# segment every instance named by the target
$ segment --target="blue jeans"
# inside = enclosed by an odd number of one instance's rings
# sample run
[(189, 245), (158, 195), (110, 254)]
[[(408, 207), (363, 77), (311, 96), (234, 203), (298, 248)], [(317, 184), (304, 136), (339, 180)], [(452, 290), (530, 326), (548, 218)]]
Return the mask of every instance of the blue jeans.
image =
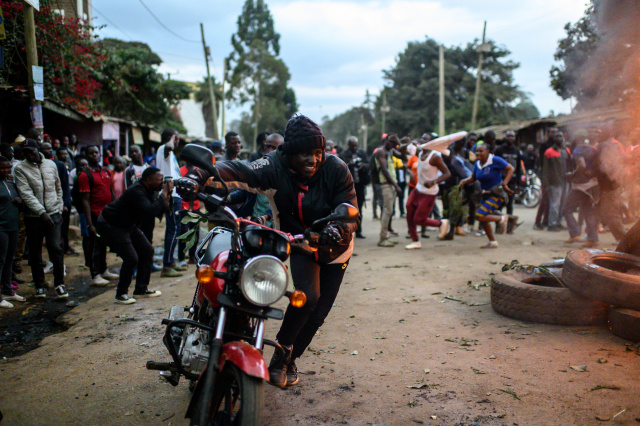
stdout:
[(548, 225), (551, 226), (560, 225), (563, 193), (563, 185), (555, 185), (553, 186), (548, 186), (547, 189), (549, 196), (549, 221)]
[(174, 263), (174, 252), (181, 227), (180, 217), (181, 203), (181, 198), (177, 197), (173, 197), (173, 203), (172, 210), (165, 215), (166, 220), (166, 224), (164, 248), (163, 263), (164, 267), (172, 267)]

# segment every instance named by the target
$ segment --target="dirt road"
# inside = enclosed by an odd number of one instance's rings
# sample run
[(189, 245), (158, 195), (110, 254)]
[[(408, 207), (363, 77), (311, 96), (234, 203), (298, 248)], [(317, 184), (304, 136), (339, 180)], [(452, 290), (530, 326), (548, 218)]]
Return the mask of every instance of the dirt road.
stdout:
[[(616, 424), (636, 424), (640, 418), (640, 357), (604, 327), (573, 327), (530, 324), (497, 315), (490, 306), (489, 287), (481, 285), (513, 259), (533, 264), (563, 256), (571, 247), (562, 244), (567, 234), (532, 231), (533, 211), (516, 208), (526, 222), (514, 235), (499, 236), (498, 250), (479, 250), (486, 238), (468, 236), (441, 243), (433, 232), (421, 250), (404, 251), (406, 224), (397, 218), (393, 225), (400, 233), (400, 245), (392, 249), (376, 247), (379, 224), (370, 220), (370, 211), (365, 211), (365, 240), (359, 240), (340, 293), (328, 320), (297, 365), (302, 373), (300, 385), (284, 391), (266, 385), (266, 424), (463, 424), (467, 425), (556, 424), (598, 424), (607, 419)], [(148, 359), (164, 360), (168, 358), (161, 341), (161, 320), (173, 304), (188, 305), (195, 285), (190, 275), (177, 281), (155, 278), (154, 287), (162, 290), (164, 296), (127, 306), (113, 304), (113, 290), (94, 297), (63, 316), (70, 329), (46, 338), (38, 348), (18, 357), (0, 360), (0, 409), (5, 416), (4, 424), (185, 424), (183, 417), (190, 396), (185, 382), (174, 388), (143, 367)], [(267, 326), (267, 336), (274, 337), (279, 324), (273, 321)], [(602, 235), (603, 245), (612, 249), (612, 235)], [(587, 365), (583, 373), (570, 368), (575, 365)]]

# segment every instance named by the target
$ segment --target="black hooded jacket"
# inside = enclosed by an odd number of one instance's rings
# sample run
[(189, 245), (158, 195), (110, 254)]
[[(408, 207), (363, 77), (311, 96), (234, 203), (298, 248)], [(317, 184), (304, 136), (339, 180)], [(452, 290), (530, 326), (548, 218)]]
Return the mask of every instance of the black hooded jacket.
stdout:
[[(311, 179), (303, 180), (291, 170), (286, 155), (280, 146), (277, 150), (250, 164), (235, 161), (216, 164), (216, 167), (228, 186), (265, 194), (269, 198), (276, 227), (282, 231), (294, 234), (302, 233), (316, 221), (329, 215), (339, 204), (346, 203), (357, 206), (353, 180), (346, 164), (336, 156), (328, 153)], [(331, 262), (351, 248), (352, 234), (357, 228), (357, 223), (336, 223), (342, 233), (342, 238), (339, 244), (333, 247), (319, 247), (318, 260), (322, 262)]]

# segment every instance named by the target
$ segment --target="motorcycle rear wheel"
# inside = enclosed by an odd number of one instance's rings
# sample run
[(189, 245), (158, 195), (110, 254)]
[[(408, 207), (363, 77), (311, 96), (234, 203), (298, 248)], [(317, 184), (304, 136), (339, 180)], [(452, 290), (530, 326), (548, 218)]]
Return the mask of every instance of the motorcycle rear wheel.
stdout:
[(533, 187), (529, 187), (524, 190), (522, 196), (522, 201), (524, 206), (528, 208), (533, 208), (537, 207), (541, 200), (541, 192), (539, 188)]
[[(209, 425), (261, 425), (264, 405), (263, 390), (263, 380), (248, 376), (234, 364), (227, 362), (217, 378), (211, 401)], [(198, 413), (207, 407), (199, 406), (196, 412)]]

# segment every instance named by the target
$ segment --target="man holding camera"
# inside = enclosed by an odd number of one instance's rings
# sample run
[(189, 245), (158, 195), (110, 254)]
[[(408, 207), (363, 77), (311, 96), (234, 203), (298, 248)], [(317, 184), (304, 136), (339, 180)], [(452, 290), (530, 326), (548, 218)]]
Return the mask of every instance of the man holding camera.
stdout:
[[(359, 211), (362, 212), (362, 210), (366, 195), (366, 187), (370, 182), (368, 166), (368, 160), (365, 151), (358, 149), (358, 139), (352, 136), (348, 140), (348, 149), (343, 152), (341, 159), (347, 164), (353, 179)], [(356, 234), (356, 238), (366, 238), (362, 233), (362, 226), (360, 220)]]
[[(137, 301), (127, 295), (134, 272), (137, 268), (136, 282), (133, 297), (156, 297), (161, 295), (160, 291), (148, 289), (154, 253), (153, 247), (139, 228), (139, 224), (151, 217), (155, 217), (171, 209), (171, 192), (173, 188), (173, 181), (164, 181), (164, 176), (157, 167), (148, 167), (143, 172), (140, 180), (127, 188), (121, 197), (104, 208), (95, 225), (97, 232), (101, 235), (105, 242), (123, 261), (116, 292), (115, 303), (122, 304), (132, 304)], [(161, 190), (160, 196), (154, 198), (155, 192)]]
[[(173, 253), (177, 244), (178, 233), (181, 229), (180, 216), (181, 204), (182, 200), (174, 189), (170, 202), (170, 207), (166, 212), (166, 223), (163, 262), (163, 268), (161, 274), (162, 277), (180, 277), (186, 268), (175, 264)], [(179, 139), (178, 132), (174, 129), (169, 128), (164, 130), (161, 135), (161, 139), (162, 145), (157, 149), (156, 162), (157, 167), (164, 177), (165, 181), (182, 178), (181, 176), (179, 164), (173, 151), (177, 146)]]

